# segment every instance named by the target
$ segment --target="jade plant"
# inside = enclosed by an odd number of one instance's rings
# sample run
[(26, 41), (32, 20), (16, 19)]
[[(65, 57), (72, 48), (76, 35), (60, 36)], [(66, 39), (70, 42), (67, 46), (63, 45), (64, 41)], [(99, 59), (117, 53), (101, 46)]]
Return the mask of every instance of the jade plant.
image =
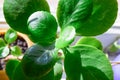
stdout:
[(11, 29), (8, 29), (6, 33), (2, 35), (1, 34), (0, 43), (0, 58), (4, 58), (8, 56), (9, 54), (13, 54), (12, 55), (17, 57), (21, 55), (22, 54), (22, 50), (21, 50), (20, 46), (16, 45), (14, 45), (14, 43), (17, 39), (18, 36), (16, 31), (10, 28)]
[[(4, 0), (3, 9), (4, 14), (6, 21), (12, 29), (25, 34), (34, 42), (34, 45), (29, 48), (28, 48), (23, 57), (22, 60), (9, 60), (6, 65), (6, 72), (10, 80), (61, 80), (63, 71), (65, 71), (66, 76), (66, 80), (113, 80), (113, 73), (111, 64), (109, 60), (106, 56), (103, 51), (101, 42), (94, 37), (101, 34), (102, 34), (108, 30), (113, 24), (116, 19), (118, 6), (116, 0), (59, 0), (56, 15), (57, 13), (57, 18), (50, 12), (50, 8), (46, 0)], [(74, 42), (77, 36), (84, 37), (79, 39), (75, 44)], [(60, 31), (58, 32), (57, 33), (58, 26), (60, 27)]]
[[(4, 33), (6, 34), (1, 35), (0, 40), (0, 58), (1, 60), (4, 59), (4, 61), (8, 59), (8, 58), (11, 54), (12, 58), (19, 58), (22, 54), (22, 47), (21, 47), (18, 45), (14, 45), (14, 43), (18, 43), (16, 41), (18, 37), (18, 35), (16, 31), (10, 28), (11, 29), (6, 30), (8, 31)], [(0, 63), (1, 70), (2, 69), (4, 69), (3, 65), (4, 67), (4, 65)], [(6, 62), (2, 62), (4, 63)]]

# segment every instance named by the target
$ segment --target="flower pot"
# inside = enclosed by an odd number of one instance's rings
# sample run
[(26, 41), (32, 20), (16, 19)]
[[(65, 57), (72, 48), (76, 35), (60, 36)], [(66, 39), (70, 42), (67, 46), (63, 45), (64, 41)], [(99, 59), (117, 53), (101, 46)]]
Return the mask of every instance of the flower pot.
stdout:
[(7, 75), (6, 74), (5, 70), (0, 70), (0, 80), (9, 80)]
[[(33, 46), (33, 42), (24, 34), (17, 32), (18, 36), (19, 37), (23, 38), (26, 42), (29, 48), (32, 44)], [(8, 29), (9, 28), (0, 28), (0, 35), (4, 35), (5, 33)]]
[[(20, 38), (24, 40), (27, 44), (27, 48), (33, 45), (32, 41), (30, 41), (28, 37), (24, 34), (17, 32), (18, 36), (18, 38)], [(0, 70), (0, 80), (9, 80), (7, 75), (6, 74), (5, 70)], [(1, 28), (0, 31), (0, 36), (4, 35), (5, 33), (8, 29), (9, 28)]]

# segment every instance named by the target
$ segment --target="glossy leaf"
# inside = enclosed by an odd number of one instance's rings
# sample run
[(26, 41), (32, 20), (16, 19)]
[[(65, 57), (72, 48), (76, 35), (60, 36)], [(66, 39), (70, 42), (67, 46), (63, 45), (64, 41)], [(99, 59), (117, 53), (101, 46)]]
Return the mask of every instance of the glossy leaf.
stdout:
[[(39, 78), (30, 77), (30, 78), (25, 76), (23, 71), (22, 68), (20, 61), (16, 60), (10, 60), (7, 64), (6, 71), (7, 75), (8, 75), (10, 80), (48, 80), (46, 79), (54, 80), (54, 74), (53, 70), (48, 73), (48, 74), (41, 78), (37, 77)], [(12, 66), (11, 67), (11, 65), (12, 65)]]
[(4, 47), (1, 47), (0, 50), (0, 58), (4, 58), (5, 57), (9, 54), (9, 50), (8, 46)]
[(92, 5), (92, 0), (60, 0), (58, 6), (58, 10), (57, 14), (58, 20), (60, 24), (61, 27), (66, 27), (63, 25), (69, 24), (73, 22), (80, 21), (78, 20), (83, 20), (88, 17), (89, 17), (92, 11), (93, 3)]
[(102, 48), (102, 43), (97, 39), (94, 37), (82, 37), (77, 41), (76, 45), (82, 44), (89, 45), (93, 46), (101, 50), (102, 50), (103, 46)]
[(28, 29), (30, 33), (29, 36), (31, 40), (35, 43), (37, 43), (41, 45), (41, 44), (44, 45), (49, 45), (53, 43), (54, 42), (55, 42), (57, 30), (57, 22), (54, 16), (48, 12), (44, 11), (36, 11), (38, 12), (34, 12), (28, 19)]
[[(61, 28), (69, 26), (74, 26), (76, 28), (76, 32), (78, 35), (87, 36), (93, 36), (101, 34), (108, 30), (113, 24), (117, 16), (117, 12), (118, 8), (117, 4), (117, 0), (59, 0), (59, 2), (57, 10), (57, 16), (59, 24)], [(114, 7), (111, 7), (112, 6)]]
[(4, 37), (7, 43), (9, 43), (9, 44), (14, 42), (17, 38), (17, 32), (12, 29), (10, 29), (5, 33), (5, 37)]
[(76, 32), (75, 33), (75, 28), (71, 26), (69, 26), (65, 28), (61, 31), (60, 36), (56, 41), (55, 47), (56, 46), (58, 48), (63, 48), (70, 45), (74, 40)]
[(0, 39), (0, 48), (3, 47), (7, 46), (6, 45), (5, 41), (1, 38)]
[(21, 61), (16, 67), (14, 70), (14, 71), (13, 75), (12, 80), (32, 80), (34, 79), (27, 78), (24, 74), (23, 69), (22, 71)]
[(67, 50), (66, 53), (64, 62), (64, 66), (65, 70), (68, 80), (81, 80), (83, 77), (83, 80), (113, 80), (113, 73), (111, 65), (108, 59), (104, 53), (98, 49), (91, 46), (86, 45), (82, 45), (82, 44), (80, 45), (71, 47), (66, 49)]
[(63, 68), (62, 61), (60, 59), (59, 62), (58, 60), (54, 66), (54, 78), (55, 76), (54, 80), (61, 80), (63, 72)]
[(55, 80), (54, 77), (54, 70), (52, 69), (51, 71), (44, 76), (36, 80), (49, 80), (47, 79), (51, 80)]
[(32, 77), (36, 78), (39, 77), (39, 78), (45, 75), (51, 71), (54, 65), (57, 60), (57, 53), (55, 53), (54, 48), (53, 48), (49, 46), (45, 46), (37, 45), (38, 44), (31, 46), (25, 53), (25, 54), (22, 60), (22, 68), (26, 76), (31, 77), (32, 79)]
[(62, 76), (62, 74), (63, 70), (61, 61), (57, 61), (59, 62), (56, 62), (52, 70), (44, 76), (39, 79), (40, 80), (49, 80), (47, 79), (52, 80), (61, 80)]
[(21, 62), (20, 61), (15, 59), (10, 59), (12, 60), (8, 60), (7, 64), (6, 62), (6, 66), (5, 70), (7, 74), (7, 76), (8, 76), (10, 80), (13, 80), (13, 76), (16, 66), (19, 66), (17, 65)]
[(49, 6), (46, 0), (24, 0), (26, 1), (22, 0), (10, 0), (12, 1), (8, 0), (4, 0), (3, 9), (4, 14), (6, 22), (8, 23), (10, 27), (17, 31), (27, 34), (29, 34), (27, 23), (28, 17), (33, 13), (36, 11), (48, 11), (49, 13), (50, 9), (49, 11)]
[(20, 56), (22, 53), (22, 51), (20, 47), (18, 46), (14, 46), (12, 47), (11, 48), (11, 54), (15, 56)]

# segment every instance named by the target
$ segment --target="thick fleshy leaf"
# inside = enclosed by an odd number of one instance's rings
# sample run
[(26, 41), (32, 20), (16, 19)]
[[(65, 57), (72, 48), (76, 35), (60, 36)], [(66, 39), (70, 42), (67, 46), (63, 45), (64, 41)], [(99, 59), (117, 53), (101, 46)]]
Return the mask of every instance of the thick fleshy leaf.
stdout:
[(50, 9), (49, 11), (49, 6), (46, 0), (4, 0), (3, 8), (4, 16), (6, 21), (9, 25), (10, 27), (17, 31), (27, 34), (29, 34), (27, 23), (28, 17), (33, 13), (37, 11), (48, 11), (49, 13)]
[(92, 11), (92, 9), (93, 5), (92, 0), (60, 0), (58, 7), (58, 11), (57, 14), (58, 20), (60, 24), (61, 27), (65, 27), (66, 24), (71, 24), (69, 23), (75, 22), (80, 20), (84, 20), (85, 18), (89, 17)]
[(22, 68), (26, 76), (31, 77), (32, 79), (32, 77), (36, 78), (39, 77), (39, 78), (44, 76), (51, 71), (51, 70), (58, 59), (57, 51), (55, 51), (53, 45), (47, 46), (42, 46), (37, 44), (32, 46), (25, 52), (24, 58), (23, 56), (21, 63), (22, 63)]
[(31, 15), (30, 16), (28, 19), (28, 27), (29, 33), (30, 31), (29, 38), (35, 43), (37, 43), (41, 45), (46, 45), (44, 46), (49, 45), (50, 45), (55, 42), (57, 30), (57, 22), (54, 16), (49, 13), (50, 12), (42, 11), (38, 11), (36, 12), (35, 12)]
[(60, 36), (56, 41), (55, 47), (56, 46), (58, 48), (63, 48), (70, 45), (74, 40), (76, 32), (75, 33), (75, 28), (71, 26), (69, 26), (65, 28), (61, 31)]
[(1, 47), (0, 50), (0, 58), (4, 58), (5, 57), (9, 54), (9, 50), (8, 46), (4, 47)]
[(101, 50), (102, 50), (103, 47), (101, 42), (97, 39), (94, 37), (84, 37), (80, 38), (77, 42), (76, 45), (82, 44), (89, 45), (93, 46)]
[(9, 62), (9, 64), (8, 69), (10, 69), (9, 67), (11, 67), (10, 64), (13, 65), (11, 69), (11, 70), (7, 70), (10, 71), (11, 71), (11, 72), (12, 79), (10, 80), (49, 80), (47, 79), (52, 80), (54, 80), (54, 70), (52, 69), (49, 73), (42, 77), (41, 78), (37, 77), (26, 77), (24, 74), (21, 63), (19, 62), (18, 64), (14, 65), (16, 61), (13, 61)]
[(106, 31), (112, 26), (117, 16), (118, 5), (117, 4), (117, 0), (59, 0), (59, 2), (57, 10), (57, 16), (59, 24), (62, 28), (68, 26), (74, 26), (76, 29), (76, 31), (78, 35), (89, 36), (93, 36), (98, 35), (105, 32)]
[(0, 47), (5, 47), (6, 45), (5, 41), (1, 38), (0, 39)]
[(9, 60), (6, 64), (6, 66), (5, 70), (7, 74), (7, 76), (8, 76), (10, 80), (12, 80), (13, 75), (16, 67), (20, 62), (21, 61), (14, 59)]
[(14, 70), (13, 77), (12, 75), (12, 80), (32, 80), (34, 79), (29, 79), (25, 76), (23, 71), (22, 68), (20, 61)]
[(14, 46), (12, 47), (11, 48), (11, 54), (15, 56), (20, 56), (22, 53), (22, 51), (20, 47), (18, 46)]
[(60, 60), (57, 62), (56, 63), (54, 66), (54, 78), (55, 76), (54, 80), (61, 80), (63, 72), (63, 68), (62, 61)]
[(52, 69), (49, 73), (42, 77), (38, 79), (34, 79), (37, 80), (49, 80), (47, 79), (51, 80), (55, 80), (54, 77), (54, 70)]
[(65, 72), (66, 72), (68, 80), (81, 80), (83, 77), (83, 80), (113, 80), (113, 73), (111, 65), (108, 59), (104, 53), (100, 50), (94, 47), (86, 45), (77, 45), (79, 46), (75, 46), (65, 49), (67, 50), (66, 53), (64, 63)]
[(5, 33), (5, 37), (4, 37), (7, 43), (9, 43), (9, 44), (14, 42), (17, 38), (17, 32), (12, 29), (10, 29)]

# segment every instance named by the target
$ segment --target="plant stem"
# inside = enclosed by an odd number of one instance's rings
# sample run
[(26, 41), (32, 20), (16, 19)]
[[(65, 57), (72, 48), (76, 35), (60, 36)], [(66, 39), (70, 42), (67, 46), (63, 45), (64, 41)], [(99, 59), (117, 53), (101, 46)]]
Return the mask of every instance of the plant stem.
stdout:
[(120, 64), (120, 61), (111, 61), (111, 65), (113, 66), (119, 64)]

